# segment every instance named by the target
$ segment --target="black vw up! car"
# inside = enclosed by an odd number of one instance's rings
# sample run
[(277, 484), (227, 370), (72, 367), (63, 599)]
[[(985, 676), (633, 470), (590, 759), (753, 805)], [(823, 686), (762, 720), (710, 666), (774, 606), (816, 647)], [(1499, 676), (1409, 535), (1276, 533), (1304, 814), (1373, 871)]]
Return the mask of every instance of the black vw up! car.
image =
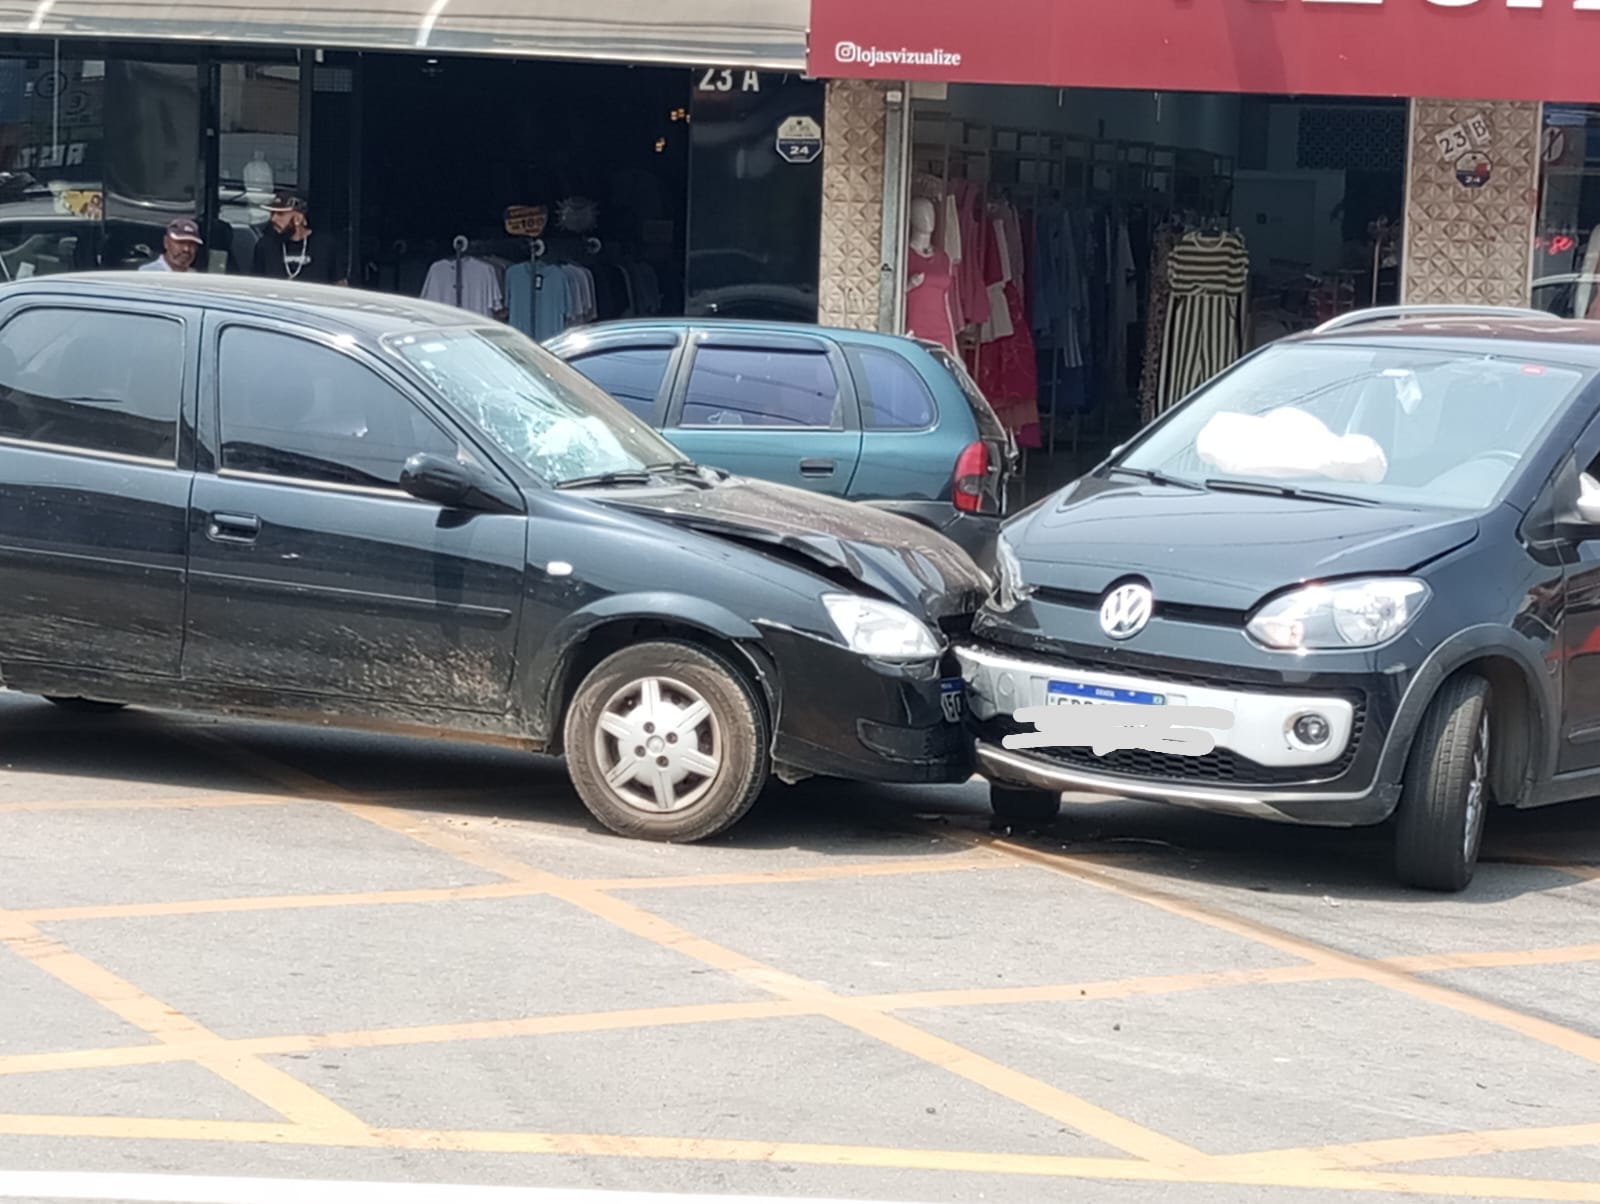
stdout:
[[(1462, 890), (1471, 880), (1489, 807), (1529, 808), (1600, 794), (1600, 324), (1526, 311), (1448, 308), (1363, 311), (1253, 352), (1164, 415), (1079, 481), (1013, 517), (1002, 530), (997, 585), (960, 652), (981, 770), (991, 781), (993, 809), (1006, 817), (1053, 817), (1063, 790), (1101, 792), (1307, 825), (1366, 826), (1393, 819), (1398, 877), (1419, 889)], [(1121, 740), (1089, 739), (1081, 722), (1052, 747), (1033, 707), (1118, 705)], [(1156, 728), (1160, 707), (1208, 708), (1222, 717), (1198, 747)]]

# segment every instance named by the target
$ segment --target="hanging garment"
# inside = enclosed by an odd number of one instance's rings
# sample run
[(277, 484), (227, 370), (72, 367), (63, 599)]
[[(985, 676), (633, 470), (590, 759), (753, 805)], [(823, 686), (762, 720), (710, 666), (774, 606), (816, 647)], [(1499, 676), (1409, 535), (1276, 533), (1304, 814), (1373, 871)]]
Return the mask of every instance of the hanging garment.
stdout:
[(475, 257), (464, 257), (459, 260), (449, 258), (436, 261), (430, 269), (421, 292), (424, 299), (462, 308), (487, 317), (504, 308), (504, 295), (500, 275), (491, 264)]
[(1153, 233), (1151, 244), (1150, 269), (1148, 278), (1149, 300), (1147, 309), (1143, 363), (1140, 387), (1141, 419), (1144, 424), (1152, 421), (1161, 409), (1159, 402), (1167, 321), (1171, 299), (1171, 289), (1168, 268), (1170, 255), (1177, 242), (1177, 231), (1169, 226), (1162, 226)]
[(968, 181), (956, 181), (954, 188), (958, 203), (960, 233), (962, 248), (962, 266), (958, 276), (960, 287), (959, 307), (964, 328), (980, 327), (990, 319), (990, 300), (988, 290), (990, 257), (987, 249), (988, 237), (982, 188)]
[(1233, 363), (1242, 351), (1243, 300), (1248, 282), (1249, 257), (1242, 239), (1234, 234), (1205, 235), (1192, 231), (1180, 240), (1168, 259), (1168, 274), (1172, 297), (1168, 310), (1157, 413), (1163, 412)]
[[(1022, 277), (1018, 268), (1022, 247), (1010, 245), (1010, 223), (999, 213), (990, 225), (991, 239), (989, 250), (995, 261), (993, 274), (1000, 278), (994, 290), (996, 308), (1004, 307), (1004, 328), (1010, 333), (987, 340), (980, 349), (977, 383), (1006, 427), (1013, 432), (1020, 447), (1039, 447), (1038, 377), (1036, 352), (1021, 292)], [(989, 330), (1000, 328), (1000, 314), (992, 314)]]
[(951, 311), (952, 271), (949, 256), (944, 251), (934, 248), (925, 255), (912, 248), (908, 252), (908, 285), (906, 297), (906, 323), (908, 333), (940, 344), (953, 355), (957, 353), (955, 320)]

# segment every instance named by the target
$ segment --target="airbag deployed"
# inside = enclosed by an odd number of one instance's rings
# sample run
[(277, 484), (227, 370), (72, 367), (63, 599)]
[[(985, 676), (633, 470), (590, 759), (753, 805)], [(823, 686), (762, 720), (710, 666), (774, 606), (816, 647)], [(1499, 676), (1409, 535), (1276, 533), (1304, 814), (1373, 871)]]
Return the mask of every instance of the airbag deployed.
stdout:
[(1293, 407), (1283, 407), (1259, 416), (1224, 412), (1214, 415), (1196, 437), (1196, 452), (1204, 462), (1225, 474), (1273, 477), (1323, 477), (1337, 480), (1374, 483), (1381, 482), (1387, 474), (1387, 459), (1381, 447), (1367, 435), (1336, 435), (1317, 418)]

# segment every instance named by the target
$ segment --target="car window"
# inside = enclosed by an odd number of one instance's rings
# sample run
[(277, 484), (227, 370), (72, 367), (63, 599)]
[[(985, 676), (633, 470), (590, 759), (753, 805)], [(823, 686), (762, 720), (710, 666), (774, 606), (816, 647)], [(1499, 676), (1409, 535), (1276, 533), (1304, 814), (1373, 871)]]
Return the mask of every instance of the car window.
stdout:
[(623, 348), (592, 353), (571, 361), (572, 365), (587, 378), (619, 401), (634, 414), (647, 421), (651, 419), (672, 353), (672, 348)]
[(739, 348), (703, 347), (695, 354), (680, 422), (681, 426), (844, 429), (839, 382), (826, 354)]
[(951, 377), (961, 390), (983, 438), (1008, 442), (1008, 433), (985, 396), (960, 360), (940, 346), (927, 346), (930, 355)]
[(1119, 460), (1121, 465), (1195, 482), (1215, 479), (1314, 488), (1392, 504), (1474, 510), (1487, 506), (1591, 374), (1572, 367), (1470, 351), (1309, 344), (1271, 347), (1211, 381)]
[(218, 376), (222, 468), (318, 482), (396, 489), (406, 460), (421, 451), (456, 458), (460, 445), (382, 377), (348, 355), (298, 337), (234, 326), (222, 334)]
[(859, 365), (858, 384), (863, 428), (867, 430), (922, 430), (934, 425), (936, 402), (927, 384), (913, 366), (900, 356), (882, 349), (862, 347), (854, 352)]
[(184, 328), (178, 321), (161, 317), (73, 308), (38, 308), (21, 311), (0, 330), (0, 436), (83, 450), (175, 462), (181, 405), (184, 355)]

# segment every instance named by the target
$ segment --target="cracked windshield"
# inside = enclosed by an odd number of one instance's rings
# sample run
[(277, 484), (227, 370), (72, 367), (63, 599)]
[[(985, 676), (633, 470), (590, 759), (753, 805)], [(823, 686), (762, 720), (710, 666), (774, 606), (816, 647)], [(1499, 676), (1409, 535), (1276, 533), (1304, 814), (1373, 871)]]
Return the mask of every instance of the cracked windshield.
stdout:
[(605, 474), (634, 471), (683, 459), (681, 455), (622, 406), (562, 363), (540, 355), (515, 331), (443, 329), (425, 336), (408, 335), (390, 340), (389, 347), (424, 377), (453, 405), (515, 461), (542, 480), (555, 485)]
[(0, 1204), (1600, 1204), (1600, 0), (290, 0), (0, 0)]

